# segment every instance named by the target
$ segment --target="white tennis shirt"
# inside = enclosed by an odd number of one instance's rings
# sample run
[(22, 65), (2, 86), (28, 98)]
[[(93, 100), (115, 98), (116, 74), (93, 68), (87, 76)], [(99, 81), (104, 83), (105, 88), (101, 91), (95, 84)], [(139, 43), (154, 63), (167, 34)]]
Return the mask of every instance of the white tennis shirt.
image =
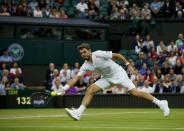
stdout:
[(82, 76), (85, 72), (89, 71), (93, 71), (98, 73), (99, 74), (104, 78), (109, 79), (107, 80), (113, 83), (119, 83), (120, 78), (121, 80), (123, 79), (122, 74), (126, 76), (127, 78), (127, 75), (125, 71), (119, 64), (115, 63), (112, 59), (112, 51), (105, 51), (97, 50), (99, 51), (92, 52), (92, 62), (90, 62), (86, 60), (82, 66), (81, 67), (77, 75), (80, 76)]

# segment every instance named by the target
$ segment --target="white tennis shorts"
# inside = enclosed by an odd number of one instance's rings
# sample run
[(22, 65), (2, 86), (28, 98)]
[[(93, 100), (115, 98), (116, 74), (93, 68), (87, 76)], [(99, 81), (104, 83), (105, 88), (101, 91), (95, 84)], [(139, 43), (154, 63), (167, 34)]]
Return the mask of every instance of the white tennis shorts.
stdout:
[(103, 77), (95, 82), (95, 84), (103, 90), (108, 88), (112, 86), (113, 85), (120, 85), (125, 88), (127, 88), (127, 91), (129, 91), (134, 88), (136, 88), (132, 81), (130, 80), (127, 74), (123, 68), (121, 71), (114, 73), (113, 74), (111, 77)]

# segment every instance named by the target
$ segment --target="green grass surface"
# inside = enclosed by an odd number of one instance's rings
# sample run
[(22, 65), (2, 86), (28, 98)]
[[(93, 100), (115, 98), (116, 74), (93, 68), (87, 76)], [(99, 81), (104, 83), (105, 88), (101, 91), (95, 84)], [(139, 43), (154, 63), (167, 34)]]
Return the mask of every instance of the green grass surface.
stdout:
[(71, 130), (80, 131), (117, 131), (115, 130), (124, 131), (143, 131), (147, 130), (152, 131), (168, 131), (179, 130), (184, 131), (184, 109), (171, 109), (171, 113), (169, 117), (165, 118), (162, 115), (161, 111), (158, 109), (124, 109), (120, 108), (116, 109), (108, 109), (110, 108), (103, 109), (91, 108), (86, 110), (83, 116), (80, 121), (74, 121), (65, 114), (64, 109), (16, 109), (0, 110), (0, 131), (73, 131)]

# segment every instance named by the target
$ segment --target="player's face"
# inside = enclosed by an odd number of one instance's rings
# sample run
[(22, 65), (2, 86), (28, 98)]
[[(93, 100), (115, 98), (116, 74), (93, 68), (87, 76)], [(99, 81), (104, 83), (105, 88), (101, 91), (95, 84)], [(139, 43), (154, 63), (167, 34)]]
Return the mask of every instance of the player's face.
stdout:
[(91, 50), (89, 50), (85, 48), (84, 48), (79, 51), (81, 56), (84, 60), (90, 60), (91, 58)]

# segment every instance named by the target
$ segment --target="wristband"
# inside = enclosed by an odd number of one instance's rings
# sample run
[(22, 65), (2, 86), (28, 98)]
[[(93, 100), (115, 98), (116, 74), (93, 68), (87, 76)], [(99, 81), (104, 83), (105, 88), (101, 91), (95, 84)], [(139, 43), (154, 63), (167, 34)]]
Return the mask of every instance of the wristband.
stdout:
[(128, 62), (124, 65), (128, 66), (130, 63)]
[(69, 89), (70, 88), (68, 84), (67, 84), (63, 87), (64, 91), (65, 91)]

